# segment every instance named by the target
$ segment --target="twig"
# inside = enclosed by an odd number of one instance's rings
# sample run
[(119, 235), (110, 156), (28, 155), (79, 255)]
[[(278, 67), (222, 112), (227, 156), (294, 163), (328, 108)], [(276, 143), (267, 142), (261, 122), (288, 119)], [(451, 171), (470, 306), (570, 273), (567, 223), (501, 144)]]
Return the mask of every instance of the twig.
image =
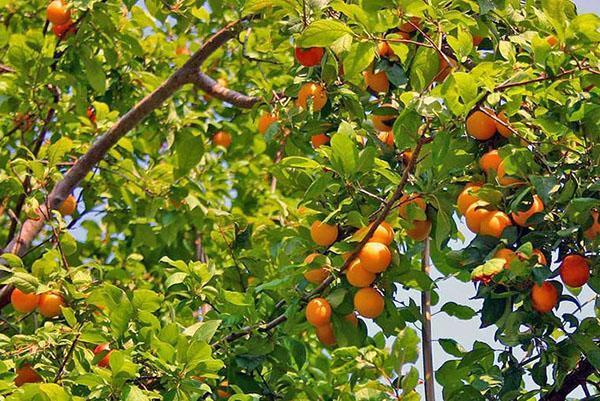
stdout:
[[(434, 372), (433, 360), (432, 337), (431, 312), (431, 295), (429, 290), (425, 290), (421, 292), (421, 313), (422, 329), (421, 333), (422, 337), (423, 355), (424, 382), (425, 388), (425, 401), (435, 401), (435, 396), (433, 372)], [(422, 271), (429, 277), (431, 272), (430, 257), (430, 242), (429, 237), (425, 239), (422, 255)]]
[(58, 370), (53, 383), (57, 383), (60, 379), (64, 370), (65, 367), (71, 357), (73, 353), (79, 338), (81, 334), (77, 333), (69, 349)]

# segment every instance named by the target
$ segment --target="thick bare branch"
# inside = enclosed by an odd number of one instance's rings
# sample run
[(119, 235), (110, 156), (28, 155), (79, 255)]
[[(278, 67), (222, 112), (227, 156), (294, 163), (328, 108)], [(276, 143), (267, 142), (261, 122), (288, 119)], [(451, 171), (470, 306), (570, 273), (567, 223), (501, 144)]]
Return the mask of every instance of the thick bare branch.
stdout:
[(560, 387), (552, 391), (541, 398), (540, 401), (565, 401), (568, 395), (576, 388), (580, 385), (585, 383), (587, 378), (595, 372), (595, 370), (591, 363), (586, 359), (582, 359), (576, 368), (570, 373), (566, 377)]
[(199, 71), (192, 73), (188, 79), (188, 82), (194, 84), (205, 92), (216, 98), (241, 108), (250, 108), (262, 99), (261, 98), (248, 96), (227, 88), (221, 85), (216, 81), (207, 75)]

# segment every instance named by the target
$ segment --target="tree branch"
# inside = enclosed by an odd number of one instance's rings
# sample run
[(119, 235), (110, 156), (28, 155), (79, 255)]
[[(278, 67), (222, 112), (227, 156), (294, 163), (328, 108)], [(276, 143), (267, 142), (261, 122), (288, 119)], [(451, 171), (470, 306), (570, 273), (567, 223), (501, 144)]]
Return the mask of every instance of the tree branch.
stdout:
[[(38, 209), (36, 219), (29, 219), (24, 222), (18, 235), (10, 241), (2, 253), (11, 253), (22, 256), (42, 229), (51, 215), (50, 211), (58, 208), (67, 197), (92, 169), (120, 139), (152, 112), (159, 107), (168, 99), (182, 86), (190, 82), (190, 78), (197, 73), (200, 66), (211, 54), (232, 38), (236, 36), (246, 18), (229, 23), (223, 28), (212, 35), (190, 58), (181, 68), (177, 70), (164, 82), (152, 92), (140, 101), (124, 115), (82, 155), (50, 193), (45, 204)], [(214, 96), (233, 104), (237, 103), (240, 95), (233, 91), (223, 91), (213, 85), (211, 89), (217, 91)], [(0, 309), (9, 302), (11, 289), (7, 286), (0, 290)], [(241, 99), (246, 101), (249, 107), (256, 102), (248, 102), (248, 99)]]
[[(431, 295), (429, 290), (421, 291), (421, 313), (422, 329), (423, 361), (423, 367), (425, 391), (425, 401), (435, 401), (434, 379), (433, 374), (434, 370), (433, 361), (432, 336), (431, 313)], [(430, 241), (427, 237), (424, 242), (424, 248), (422, 254), (422, 270), (428, 277), (431, 271), (430, 258)]]
[(539, 401), (565, 401), (567, 396), (577, 387), (586, 381), (587, 377), (593, 374), (595, 370), (591, 363), (586, 359), (582, 359), (574, 370), (566, 376), (561, 386), (542, 397)]
[(216, 81), (207, 75), (199, 71), (198, 71), (191, 74), (188, 78), (188, 83), (192, 83), (205, 92), (218, 99), (226, 102), (238, 107), (245, 108), (250, 108), (262, 99), (261, 98), (248, 96), (227, 88), (221, 85)]

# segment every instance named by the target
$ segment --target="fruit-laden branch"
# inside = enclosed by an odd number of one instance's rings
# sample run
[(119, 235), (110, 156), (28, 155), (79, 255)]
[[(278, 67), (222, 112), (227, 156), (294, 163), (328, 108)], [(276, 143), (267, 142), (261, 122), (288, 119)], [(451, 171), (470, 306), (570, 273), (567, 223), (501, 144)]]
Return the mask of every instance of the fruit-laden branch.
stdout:
[(595, 372), (595, 370), (591, 363), (586, 359), (582, 359), (579, 363), (575, 370), (568, 374), (559, 388), (552, 391), (541, 398), (540, 401), (565, 401), (568, 395), (577, 387), (585, 383), (587, 378)]
[[(344, 263), (337, 273), (340, 273), (347, 269), (351, 263), (355, 260), (362, 249), (371, 238), (379, 225), (384, 221), (394, 207), (395, 203), (402, 197), (405, 187), (414, 168), (423, 145), (431, 141), (431, 137), (426, 137), (424, 132), (419, 139), (411, 157), (404, 171), (400, 181), (395, 191), (391, 197), (387, 202), (375, 221), (371, 225), (367, 233)], [(264, 324), (256, 326), (247, 326), (238, 331), (225, 336), (213, 345), (217, 346), (224, 342), (228, 343), (243, 337), (251, 333), (255, 330), (259, 332), (267, 332), (271, 330), (287, 320), (287, 318), (284, 312), (272, 320)], [(319, 285), (312, 291), (304, 295), (300, 300), (304, 303), (325, 290), (338, 276), (331, 274)], [(428, 130), (427, 127), (423, 132)]]
[(205, 92), (218, 99), (224, 101), (241, 108), (250, 108), (260, 100), (260, 98), (248, 96), (227, 88), (219, 84), (209, 76), (199, 71), (198, 71), (191, 74), (188, 78), (188, 82), (194, 84)]
[[(168, 99), (182, 86), (188, 83), (192, 75), (197, 73), (200, 66), (212, 53), (237, 35), (243, 22), (248, 19), (242, 19), (230, 23), (212, 35), (190, 58), (181, 68), (177, 70), (162, 84), (139, 102), (116, 122), (111, 128), (96, 141), (84, 155), (80, 157), (77, 161), (65, 175), (61, 181), (57, 183), (50, 193), (45, 204), (38, 209), (36, 219), (29, 219), (24, 222), (18, 233), (6, 246), (2, 253), (12, 253), (22, 257), (50, 217), (50, 211), (58, 208), (67, 197), (92, 169), (120, 139), (152, 112), (159, 107)], [(237, 99), (243, 99), (243, 95), (229, 90), (225, 92), (219, 87), (208, 85), (206, 91), (236, 106)], [(9, 301), (11, 287), (5, 287), (0, 292), (0, 308), (6, 305)], [(245, 99), (238, 107), (249, 107), (258, 101), (251, 102)]]

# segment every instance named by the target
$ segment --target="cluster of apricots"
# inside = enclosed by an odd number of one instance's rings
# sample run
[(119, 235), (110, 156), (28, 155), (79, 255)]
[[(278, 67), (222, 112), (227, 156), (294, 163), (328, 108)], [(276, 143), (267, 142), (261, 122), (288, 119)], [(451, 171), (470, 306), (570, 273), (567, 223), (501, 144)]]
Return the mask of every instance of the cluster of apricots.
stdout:
[[(333, 326), (331, 321), (332, 309), (330, 303), (325, 298), (317, 297), (308, 302), (305, 313), (308, 323), (315, 327), (315, 331), (318, 338), (324, 346), (333, 346), (336, 342)], [(355, 327), (358, 327), (358, 321), (355, 313), (350, 313), (343, 318), (350, 323)], [(377, 291), (369, 287), (368, 289), (376, 292)], [(370, 300), (364, 300), (367, 302)]]
[(27, 293), (15, 288), (11, 294), (11, 304), (16, 311), (22, 313), (30, 313), (37, 309), (41, 315), (47, 318), (52, 318), (61, 315), (61, 307), (65, 305), (64, 299), (61, 294), (52, 291), (41, 294)]
[(409, 195), (403, 195), (400, 199), (400, 203), (398, 211), (401, 218), (409, 222), (410, 226), (406, 231), (408, 237), (415, 241), (423, 241), (428, 237), (431, 231), (432, 225), (431, 221), (426, 218), (422, 219), (417, 218), (411, 219), (409, 209), (413, 204), (425, 213), (427, 205), (424, 199), (419, 194), (413, 194)]
[(52, 23), (53, 27), (52, 29), (54, 34), (60, 39), (64, 39), (68, 35), (75, 32), (75, 25), (71, 18), (71, 11), (68, 5), (61, 0), (52, 0), (48, 6), (47, 5), (46, 14), (47, 20)]
[[(466, 125), (467, 133), (474, 138), (483, 141), (488, 140), (494, 136), (497, 132), (502, 136), (506, 138), (510, 137), (512, 134), (511, 130), (507, 127), (509, 123), (508, 119), (503, 111), (496, 115), (493, 110), (485, 108), (485, 110), (488, 114), (480, 110), (475, 110), (466, 118)], [(490, 116), (491, 114), (499, 120), (505, 124), (503, 124)]]

